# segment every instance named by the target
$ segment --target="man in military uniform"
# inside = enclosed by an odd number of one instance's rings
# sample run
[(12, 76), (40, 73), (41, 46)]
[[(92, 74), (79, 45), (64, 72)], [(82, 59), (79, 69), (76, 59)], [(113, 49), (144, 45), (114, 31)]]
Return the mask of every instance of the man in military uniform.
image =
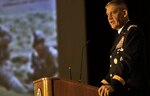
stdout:
[(144, 34), (138, 26), (132, 23), (129, 19), (127, 6), (125, 2), (120, 0), (113, 0), (109, 2), (108, 2), (105, 8), (106, 8), (106, 13), (108, 17), (108, 21), (112, 29), (113, 29), (117, 30), (118, 34), (116, 37), (116, 39), (112, 47), (110, 54), (110, 69), (108, 74), (101, 82), (98, 91), (99, 96), (147, 96), (145, 88), (146, 84), (146, 72), (144, 72), (145, 64), (146, 64), (145, 55), (145, 47)]

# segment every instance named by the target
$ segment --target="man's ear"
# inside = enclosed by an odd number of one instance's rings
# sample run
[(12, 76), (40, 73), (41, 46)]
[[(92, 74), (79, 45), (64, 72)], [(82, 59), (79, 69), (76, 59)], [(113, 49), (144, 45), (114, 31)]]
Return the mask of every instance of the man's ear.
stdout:
[(124, 15), (124, 17), (127, 17), (128, 16), (128, 12), (125, 8), (123, 11)]

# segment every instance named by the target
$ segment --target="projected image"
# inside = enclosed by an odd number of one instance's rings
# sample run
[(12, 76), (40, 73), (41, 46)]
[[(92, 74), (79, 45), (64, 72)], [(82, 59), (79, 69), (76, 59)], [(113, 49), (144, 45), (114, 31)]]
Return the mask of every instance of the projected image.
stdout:
[(59, 65), (57, 60), (58, 56), (57, 47), (57, 40), (56, 11), (55, 0), (0, 0), (0, 96), (33, 96), (34, 92), (33, 87), (33, 81), (43, 77), (56, 77), (60, 76), (58, 71)]

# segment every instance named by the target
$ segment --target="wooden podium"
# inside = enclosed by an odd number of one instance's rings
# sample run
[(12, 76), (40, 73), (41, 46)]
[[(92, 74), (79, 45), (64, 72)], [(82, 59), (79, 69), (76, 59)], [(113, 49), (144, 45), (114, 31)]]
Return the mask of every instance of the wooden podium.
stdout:
[(97, 92), (98, 88), (90, 85), (85, 84), (75, 81), (62, 79), (56, 78), (44, 77), (46, 78), (43, 78), (33, 81), (34, 87), (34, 96), (98, 96)]

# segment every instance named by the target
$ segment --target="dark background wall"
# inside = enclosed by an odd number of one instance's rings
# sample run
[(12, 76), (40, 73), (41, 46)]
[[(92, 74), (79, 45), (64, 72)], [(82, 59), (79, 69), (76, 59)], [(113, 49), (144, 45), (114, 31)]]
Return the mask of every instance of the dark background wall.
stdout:
[[(90, 42), (87, 49), (88, 55), (87, 59), (88, 61), (88, 74), (89, 84), (92, 85), (97, 86), (100, 81), (104, 78), (108, 71), (109, 67), (109, 52), (112, 45), (114, 39), (114, 35), (115, 35), (112, 31), (109, 25), (108, 26), (107, 18), (105, 12), (105, 4), (110, 0), (85, 0), (86, 22), (87, 38)], [(141, 26), (142, 26), (144, 32), (146, 36), (147, 48), (147, 54), (149, 54), (150, 41), (149, 38), (150, 37), (149, 33), (150, 19), (149, 21), (150, 13), (150, 8), (146, 5), (148, 5), (148, 2), (140, 0), (126, 0), (127, 4), (128, 4), (129, 12), (130, 19)], [(150, 65), (149, 60), (150, 59), (149, 55), (147, 55), (148, 61), (148, 66)], [(149, 68), (150, 68), (150, 67), (146, 67)]]

